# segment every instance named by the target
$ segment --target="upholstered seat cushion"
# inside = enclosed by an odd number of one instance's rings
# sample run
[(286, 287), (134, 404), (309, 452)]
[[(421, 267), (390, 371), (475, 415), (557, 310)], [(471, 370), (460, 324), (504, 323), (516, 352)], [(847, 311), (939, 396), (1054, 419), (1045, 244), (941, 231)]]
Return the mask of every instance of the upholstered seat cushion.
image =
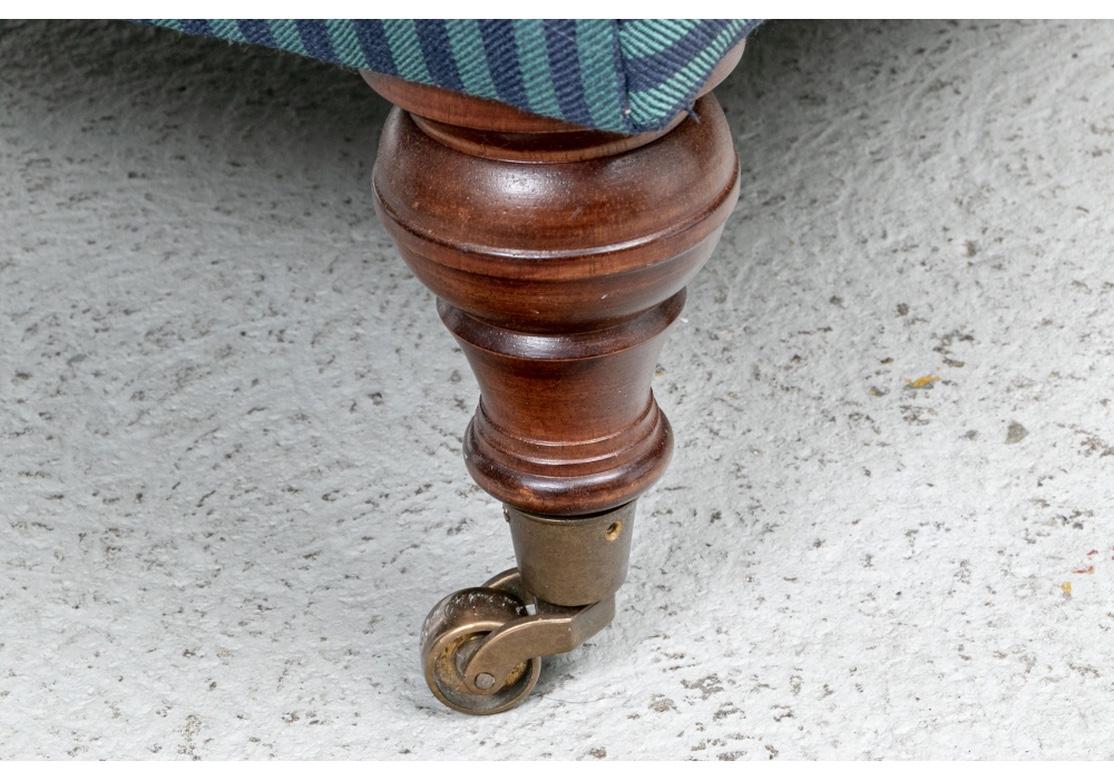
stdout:
[(630, 134), (658, 129), (692, 104), (698, 91), (722, 58), (758, 25), (759, 20), (151, 20), (156, 24), (188, 33), (275, 48), (348, 67), (370, 70), (508, 104), (529, 112), (603, 130)]

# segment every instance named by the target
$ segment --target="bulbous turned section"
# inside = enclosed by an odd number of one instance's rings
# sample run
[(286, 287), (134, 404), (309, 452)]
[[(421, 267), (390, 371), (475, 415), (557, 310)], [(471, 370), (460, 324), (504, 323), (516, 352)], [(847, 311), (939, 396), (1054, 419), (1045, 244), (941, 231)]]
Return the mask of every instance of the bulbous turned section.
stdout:
[[(572, 517), (602, 512), (632, 501), (662, 475), (673, 447), (670, 429), (650, 390), (664, 334), (683, 309), (685, 285), (709, 257), (738, 195), (738, 163), (728, 126), (716, 99), (708, 94), (697, 101), (694, 112), (660, 133), (626, 138), (530, 117), (496, 113), (488, 130), (482, 125), (488, 103), (455, 96), (452, 111), (425, 110), (420, 99), (411, 104), (433, 116), (415, 116), (395, 107), (384, 129), (373, 179), (377, 211), (413, 272), (438, 296), (440, 315), (463, 349), (481, 387), (480, 404), (465, 437), (464, 453), (471, 474), (486, 491), (508, 504), (540, 515)], [(475, 117), (461, 107), (473, 100)]]
[[(395, 109), (384, 126), (374, 177), (377, 209), (410, 267), (439, 297), (479, 318), (518, 330), (582, 330), (638, 313), (678, 292), (707, 259), (738, 196), (738, 164), (727, 123), (714, 96), (698, 100), (694, 114), (662, 137), (641, 136), (642, 145), (614, 155), (596, 157), (594, 148), (583, 145), (572, 160), (567, 150), (532, 152), (532, 163), (466, 154), (424, 133), (409, 114)], [(560, 145), (558, 132), (544, 135), (550, 145)], [(597, 133), (600, 145), (613, 144), (613, 136)]]

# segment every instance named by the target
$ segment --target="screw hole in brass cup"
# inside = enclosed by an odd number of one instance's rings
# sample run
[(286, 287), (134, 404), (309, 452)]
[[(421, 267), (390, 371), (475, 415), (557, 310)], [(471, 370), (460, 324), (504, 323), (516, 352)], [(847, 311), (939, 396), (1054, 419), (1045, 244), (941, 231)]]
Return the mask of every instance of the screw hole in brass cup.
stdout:
[(622, 522), (616, 521), (609, 525), (605, 532), (605, 539), (608, 541), (615, 541), (620, 535), (622, 531)]

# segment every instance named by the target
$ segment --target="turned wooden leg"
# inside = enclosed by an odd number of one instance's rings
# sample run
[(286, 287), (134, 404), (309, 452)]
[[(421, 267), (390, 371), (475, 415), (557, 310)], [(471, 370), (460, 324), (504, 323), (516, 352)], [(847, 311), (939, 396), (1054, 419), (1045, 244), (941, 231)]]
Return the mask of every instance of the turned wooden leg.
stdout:
[(437, 297), (441, 319), (460, 343), (481, 387), (479, 405), (464, 437), (464, 461), (476, 482), (505, 505), (519, 566), (480, 587), (454, 593), (434, 608), (422, 633), (426, 678), (441, 701), (465, 712), (488, 713), (512, 707), (528, 694), (537, 678), (541, 656), (569, 650), (612, 620), (615, 592), (625, 579), (636, 498), (661, 477), (672, 452), (672, 432), (650, 389), (664, 335), (684, 306), (686, 284), (711, 254), (738, 194), (738, 161), (723, 113), (710, 92), (663, 132), (633, 137), (605, 134), (525, 114), (498, 104), (366, 73), (367, 82), (396, 105), (384, 129), (374, 174), (375, 208), (406, 262)]

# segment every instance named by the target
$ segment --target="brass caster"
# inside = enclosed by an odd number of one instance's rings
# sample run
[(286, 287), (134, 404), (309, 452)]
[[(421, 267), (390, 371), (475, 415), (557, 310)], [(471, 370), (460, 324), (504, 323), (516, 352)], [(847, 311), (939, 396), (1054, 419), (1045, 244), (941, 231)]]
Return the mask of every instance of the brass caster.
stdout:
[(423, 626), (421, 637), (423, 668), (428, 685), (436, 697), (449, 707), (468, 714), (487, 715), (505, 711), (520, 704), (534, 688), (541, 670), (541, 657), (570, 651), (610, 623), (614, 615), (614, 596), (584, 607), (563, 607), (539, 600), (524, 589), (516, 568), (492, 578), (481, 587), (461, 590), (447, 596), (432, 609)]
[(634, 518), (634, 501), (610, 511), (579, 517), (545, 517), (507, 506), (505, 510), (519, 567), (505, 571), (478, 587), (458, 591), (442, 599), (428, 614), (421, 633), (421, 651), (425, 678), (435, 696), (449, 707), (470, 714), (485, 715), (505, 711), (524, 701), (538, 680), (542, 657), (571, 651), (610, 623), (615, 613), (615, 593), (625, 580)]

